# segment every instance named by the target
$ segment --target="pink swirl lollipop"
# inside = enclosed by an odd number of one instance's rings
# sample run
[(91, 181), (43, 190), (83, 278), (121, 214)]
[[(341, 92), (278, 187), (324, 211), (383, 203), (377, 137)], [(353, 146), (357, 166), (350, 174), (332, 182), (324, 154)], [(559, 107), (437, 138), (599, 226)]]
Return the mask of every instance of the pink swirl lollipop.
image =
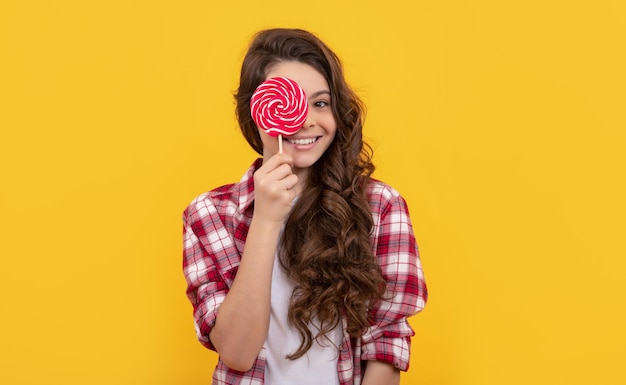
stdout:
[(252, 117), (258, 126), (264, 130), (268, 135), (275, 137), (279, 136), (279, 152), (282, 153), (282, 135), (290, 136), (294, 134), (301, 129), (306, 120), (308, 111), (308, 105), (306, 95), (303, 89), (294, 81), (290, 79), (282, 77), (276, 77), (267, 80), (257, 87), (251, 99), (250, 105)]

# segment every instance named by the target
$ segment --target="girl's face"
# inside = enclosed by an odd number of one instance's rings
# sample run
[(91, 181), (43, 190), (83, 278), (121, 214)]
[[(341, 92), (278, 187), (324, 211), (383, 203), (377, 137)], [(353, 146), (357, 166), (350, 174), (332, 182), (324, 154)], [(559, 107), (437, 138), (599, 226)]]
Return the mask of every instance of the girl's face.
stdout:
[[(337, 127), (330, 103), (330, 89), (324, 76), (310, 65), (296, 61), (281, 61), (268, 67), (266, 79), (277, 77), (285, 77), (296, 81), (305, 91), (308, 101), (308, 115), (302, 129), (292, 136), (283, 136), (283, 152), (292, 155), (294, 163), (293, 172), (300, 177), (306, 177), (306, 170), (320, 158), (329, 147), (335, 137)], [(258, 127), (263, 144), (263, 159), (268, 159), (278, 152), (278, 138), (270, 136)]]

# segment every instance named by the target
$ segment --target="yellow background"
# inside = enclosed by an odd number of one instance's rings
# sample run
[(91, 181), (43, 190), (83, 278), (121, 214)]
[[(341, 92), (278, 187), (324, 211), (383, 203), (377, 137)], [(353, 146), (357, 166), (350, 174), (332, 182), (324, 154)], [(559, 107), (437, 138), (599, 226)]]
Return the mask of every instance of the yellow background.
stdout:
[(0, 5), (0, 163), (1, 171), (0, 384), (209, 384), (216, 356), (196, 342), (181, 266), (181, 212), (194, 196), (219, 185), (237, 180), (255, 157), (237, 132), (231, 95), (237, 86), (238, 70), (250, 36), (260, 28), (279, 26), (307, 28), (318, 33), (343, 59), (349, 80), (369, 107), (365, 134), (376, 150), (377, 176), (396, 187), (408, 200), (431, 294), (427, 310), (410, 321), (416, 330), (410, 371), (403, 375), (402, 384), (456, 385), (545, 384), (626, 384), (625, 278), (626, 271), (624, 180), (626, 132), (626, 5), (625, 1), (364, 1), (354, 2), (113, 0), (107, 1), (3, 1)]

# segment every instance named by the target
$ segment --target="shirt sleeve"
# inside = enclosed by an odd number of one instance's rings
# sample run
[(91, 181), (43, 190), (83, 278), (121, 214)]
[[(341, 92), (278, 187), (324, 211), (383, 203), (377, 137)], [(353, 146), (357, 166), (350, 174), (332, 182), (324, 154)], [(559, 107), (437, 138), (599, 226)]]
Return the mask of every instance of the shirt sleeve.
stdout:
[(232, 238), (225, 228), (215, 207), (208, 199), (194, 201), (185, 211), (183, 215), (183, 270), (187, 285), (186, 293), (193, 307), (195, 330), (200, 343), (211, 350), (216, 350), (209, 338), (209, 334), (214, 326), (218, 309), (226, 296), (229, 286), (224, 276), (225, 270), (224, 265), (229, 265), (230, 260), (228, 256), (234, 248)]
[(373, 321), (372, 326), (362, 335), (362, 360), (375, 360), (388, 363), (403, 371), (409, 370), (410, 340), (414, 333), (406, 318), (424, 309), (427, 298), (427, 290), (420, 261), (419, 254), (406, 203), (400, 195), (384, 191), (392, 196), (387, 200), (384, 193), (382, 199), (386, 204), (381, 203), (381, 215), (375, 230), (375, 253), (387, 284), (385, 296), (371, 310)]

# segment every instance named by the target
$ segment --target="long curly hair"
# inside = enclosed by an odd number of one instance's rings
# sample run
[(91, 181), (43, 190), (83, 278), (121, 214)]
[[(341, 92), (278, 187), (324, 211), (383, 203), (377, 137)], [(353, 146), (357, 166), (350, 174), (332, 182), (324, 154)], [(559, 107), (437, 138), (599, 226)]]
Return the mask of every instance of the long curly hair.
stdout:
[[(243, 135), (256, 152), (263, 154), (263, 145), (250, 111), (250, 99), (257, 86), (265, 80), (268, 66), (280, 61), (297, 61), (310, 65), (324, 76), (330, 88), (330, 103), (337, 125), (337, 136), (322, 157), (310, 168), (306, 184), (287, 221), (279, 249), (279, 261), (295, 285), (288, 313), (289, 322), (295, 327), (301, 338), (301, 346), (287, 357), (294, 359), (303, 356), (310, 348), (314, 340), (324, 338), (345, 319), (350, 337), (359, 337), (370, 324), (369, 307), (383, 296), (385, 289), (385, 280), (373, 253), (370, 238), (373, 220), (366, 193), (369, 179), (374, 170), (371, 147), (363, 141), (362, 132), (365, 107), (345, 81), (341, 64), (337, 56), (316, 36), (304, 30), (292, 29), (272, 29), (259, 32), (254, 38), (243, 61), (239, 88), (235, 94), (237, 118)], [(310, 325), (315, 325), (315, 335), (311, 330)]]

